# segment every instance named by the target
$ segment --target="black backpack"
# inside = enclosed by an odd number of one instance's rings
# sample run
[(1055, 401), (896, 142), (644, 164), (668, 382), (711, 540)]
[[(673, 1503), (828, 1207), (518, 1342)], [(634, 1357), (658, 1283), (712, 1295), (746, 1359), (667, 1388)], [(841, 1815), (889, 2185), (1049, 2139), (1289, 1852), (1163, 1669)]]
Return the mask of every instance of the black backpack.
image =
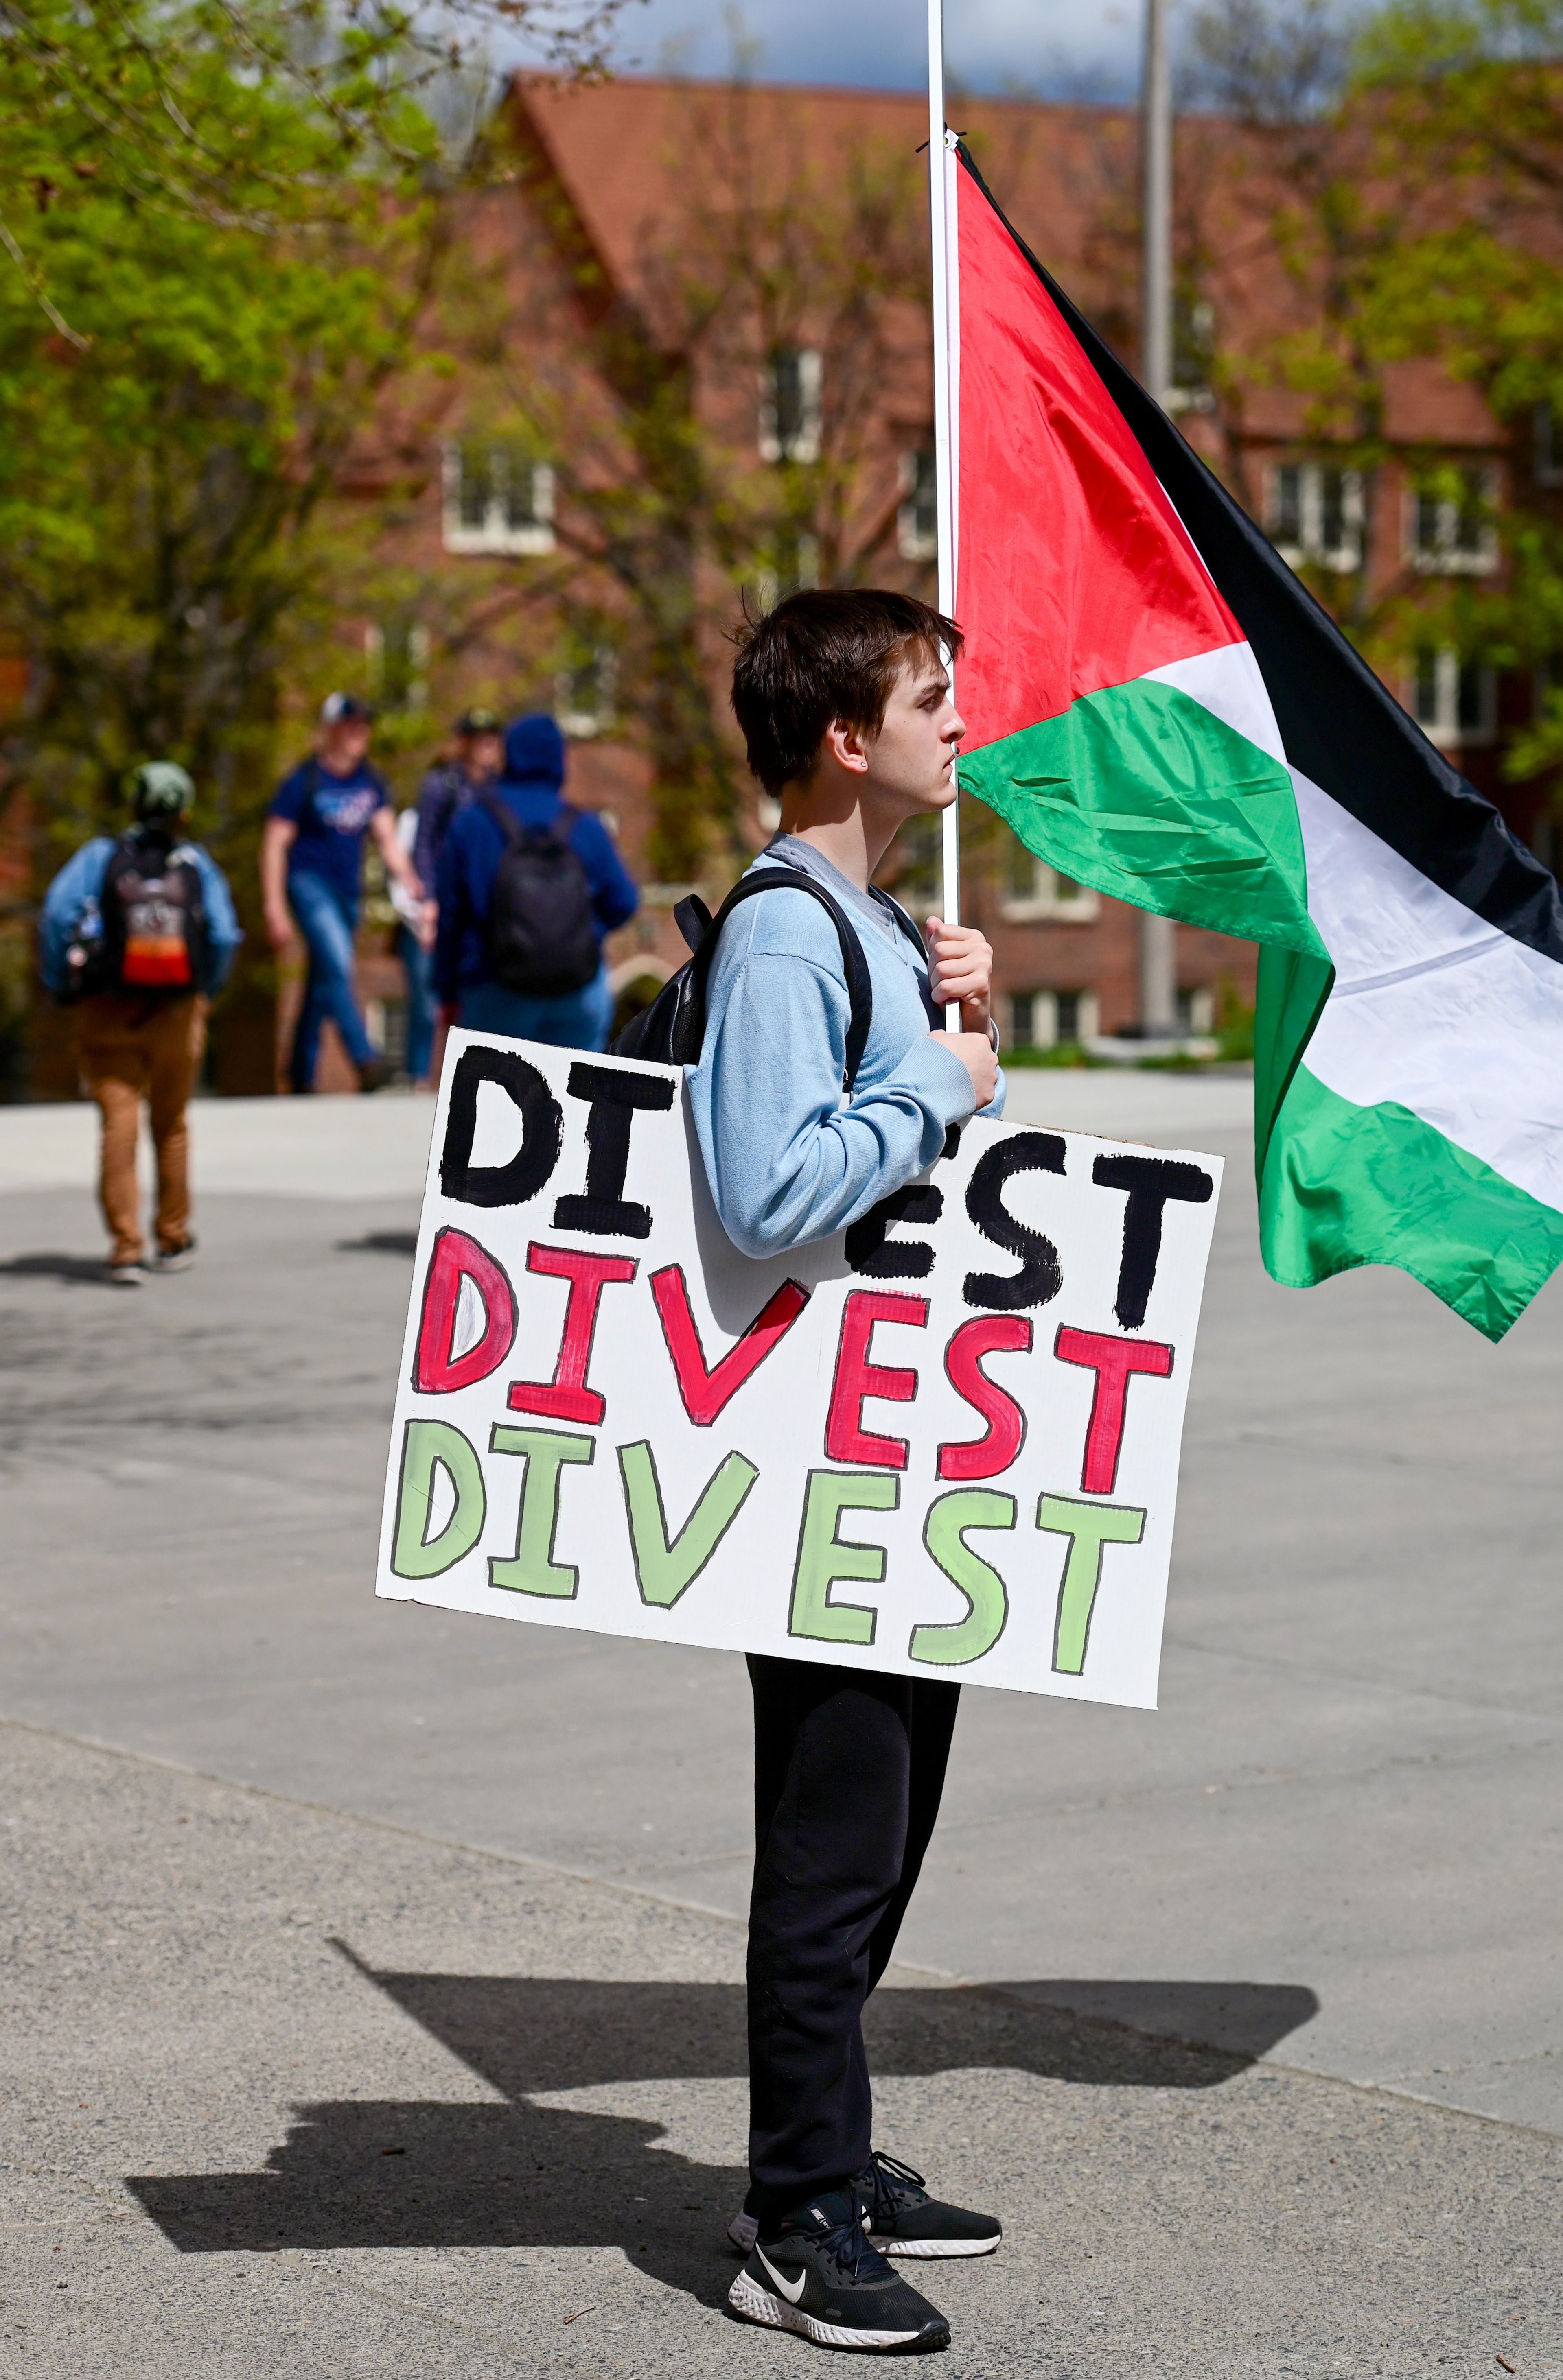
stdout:
[[(746, 875), (727, 897), (714, 917), (698, 895), (689, 895), (674, 909), (675, 919), (693, 954), (611, 1045), (614, 1055), (691, 1067), (699, 1063), (704, 1037), (706, 987), (722, 929), (734, 909), (742, 902), (770, 889), (803, 890), (829, 913), (837, 932), (850, 1006), (842, 1088), (849, 1095), (866, 1047), (873, 1018), (872, 981), (857, 931), (844, 908), (824, 887), (802, 870), (781, 862), (759, 872)], [(925, 957), (922, 937), (907, 914), (893, 901), (889, 905), (898, 926)]]
[(201, 990), (206, 976), (208, 941), (200, 875), (190, 845), (133, 829), (121, 836), (108, 860), (99, 898), (103, 932), (96, 983), (87, 988), (121, 992), (152, 1001), (185, 999)]
[(509, 992), (556, 998), (579, 991), (595, 979), (601, 965), (601, 947), (587, 870), (568, 839), (577, 813), (564, 805), (551, 827), (526, 828), (502, 801), (485, 792), (476, 797), (505, 837), (485, 925), (485, 966), (487, 978)]

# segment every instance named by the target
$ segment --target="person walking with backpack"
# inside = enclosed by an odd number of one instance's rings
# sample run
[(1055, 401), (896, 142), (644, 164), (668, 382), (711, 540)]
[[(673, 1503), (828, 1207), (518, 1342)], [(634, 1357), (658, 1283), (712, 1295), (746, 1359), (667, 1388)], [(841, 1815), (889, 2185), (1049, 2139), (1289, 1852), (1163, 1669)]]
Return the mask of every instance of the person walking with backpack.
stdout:
[(446, 1022), (508, 1038), (600, 1050), (604, 1045), (612, 1010), (602, 951), (603, 937), (636, 914), (637, 892), (600, 820), (564, 802), (565, 747), (558, 726), (546, 713), (518, 720), (507, 734), (505, 771), (495, 786), (480, 788), (451, 822), (439, 867), (434, 979)]
[(412, 862), (399, 842), (385, 782), (366, 760), (372, 712), (349, 693), (329, 694), (322, 707), (317, 751), (282, 782), (274, 796), (263, 835), (260, 867), (266, 933), (277, 951), (289, 947), (295, 920), (309, 954), (308, 977), (292, 1047), (289, 1074), (295, 1094), (313, 1089), (321, 1028), (328, 1016), (336, 1025), (362, 1091), (379, 1090), (391, 1074), (372, 1045), (353, 992), (354, 946), (363, 842), (372, 833), (388, 876), (419, 901), (424, 892)]
[(154, 760), (139, 769), (130, 782), (135, 822), (120, 838), (94, 837), (60, 871), (47, 891), (41, 917), (41, 974), (55, 999), (77, 1008), (79, 1056), (84, 1083), (102, 1111), (99, 1197), (111, 1236), (109, 1278), (116, 1286), (140, 1287), (148, 1277), (135, 1165), (141, 1104), (147, 1102), (157, 1160), (156, 1270), (182, 1270), (193, 1261), (196, 1245), (189, 1228), (188, 1099), (202, 1050), (207, 1003), (226, 979), (241, 938), (227, 881), (205, 851), (187, 838), (185, 827), (195, 787), (181, 766)]

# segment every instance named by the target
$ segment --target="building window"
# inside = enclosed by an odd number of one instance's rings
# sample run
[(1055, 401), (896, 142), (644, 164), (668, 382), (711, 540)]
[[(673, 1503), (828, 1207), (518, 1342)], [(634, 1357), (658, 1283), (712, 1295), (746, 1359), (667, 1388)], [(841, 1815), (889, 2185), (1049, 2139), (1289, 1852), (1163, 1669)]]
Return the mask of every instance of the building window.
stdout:
[(1174, 415), (1188, 412), (1205, 414), (1215, 410), (1215, 397), (1207, 382), (1215, 351), (1215, 309), (1209, 302), (1175, 295), (1173, 309), (1172, 383), (1166, 399), (1166, 410)]
[(1361, 567), (1362, 542), (1362, 478), (1357, 471), (1336, 466), (1295, 463), (1274, 467), (1269, 475), (1267, 496), (1267, 530), (1281, 555), (1293, 569), (1307, 562), (1337, 571), (1353, 571)]
[(431, 643), (426, 628), (404, 617), (369, 625), (364, 632), (364, 646), (373, 699), (382, 710), (392, 711), (423, 709), (428, 699), (427, 669)]
[(1489, 663), (1462, 660), (1453, 648), (1423, 648), (1414, 657), (1412, 711), (1419, 724), (1435, 741), (1448, 746), (1489, 741), (1496, 731), (1496, 673)]
[(550, 466), (534, 461), (524, 448), (498, 441), (449, 442), (445, 450), (444, 541), (446, 552), (479, 554), (543, 554), (554, 551), (555, 475)]
[(1175, 994), (1175, 1015), (1179, 1034), (1187, 1038), (1201, 1038), (1210, 1034), (1214, 1023), (1215, 1008), (1214, 994), (1206, 988), (1178, 988)]
[(1020, 991), (1009, 995), (1010, 1045), (1015, 1050), (1044, 1049), (1083, 1043), (1097, 1034), (1098, 1005), (1095, 995), (1086, 990), (1048, 990)]
[(1097, 917), (1099, 895), (1037, 859), (1017, 838), (1012, 838), (1000, 887), (1000, 912), (1007, 922), (1087, 922)]
[(902, 499), (898, 514), (898, 540), (900, 556), (909, 560), (926, 561), (937, 559), (938, 530), (934, 450), (930, 446), (902, 454), (900, 470)]
[(1485, 573), (1496, 569), (1498, 558), (1497, 533), (1492, 512), (1497, 497), (1496, 474), (1485, 468), (1460, 472), (1459, 495), (1429, 490), (1410, 492), (1410, 559), (1415, 569), (1426, 573)]
[(556, 706), (557, 724), (566, 737), (586, 739), (609, 732), (614, 723), (617, 686), (617, 660), (607, 648), (598, 648), (588, 659), (559, 673), (556, 682)]
[(1563, 483), (1563, 429), (1552, 406), (1545, 400), (1534, 406), (1532, 419), (1532, 466), (1534, 478), (1538, 485), (1556, 486)]
[(943, 900), (943, 816), (934, 815), (910, 820), (898, 832), (884, 864), (885, 885), (900, 905), (919, 919), (941, 907)]
[(802, 589), (818, 587), (819, 579), (819, 540), (812, 533), (790, 527), (781, 531), (775, 541), (774, 559), (760, 569), (758, 581), (761, 609), (769, 612), (782, 599)]
[(819, 350), (791, 346), (775, 348), (762, 371), (759, 430), (760, 458), (767, 462), (813, 463), (819, 457), (822, 419), (822, 358)]

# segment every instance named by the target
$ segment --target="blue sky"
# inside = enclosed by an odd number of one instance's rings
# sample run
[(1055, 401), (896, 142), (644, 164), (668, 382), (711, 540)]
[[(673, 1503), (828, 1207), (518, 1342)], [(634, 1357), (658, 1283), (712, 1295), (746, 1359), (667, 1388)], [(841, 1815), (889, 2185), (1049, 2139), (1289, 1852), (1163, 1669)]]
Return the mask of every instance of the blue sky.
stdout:
[[(1139, 0), (946, 0), (946, 54), (948, 71), (968, 88), (988, 93), (1020, 89), (1049, 96), (1115, 99), (1131, 96), (1138, 81)], [(759, 79), (915, 90), (925, 80), (926, 0), (752, 0), (741, 16), (748, 36), (759, 48), (751, 71)], [(674, 70), (706, 75), (727, 72), (733, 54), (730, 10), (718, 0), (629, 0), (615, 47), (615, 65), (622, 71)]]

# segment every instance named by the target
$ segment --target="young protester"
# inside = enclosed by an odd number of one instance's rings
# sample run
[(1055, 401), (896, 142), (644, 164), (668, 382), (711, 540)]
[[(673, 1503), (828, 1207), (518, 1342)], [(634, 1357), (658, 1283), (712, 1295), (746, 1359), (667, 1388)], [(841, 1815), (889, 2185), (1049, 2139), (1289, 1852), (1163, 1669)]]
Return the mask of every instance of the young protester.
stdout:
[[(756, 866), (797, 868), (830, 892), (858, 934), (872, 982), (873, 1024), (849, 1098), (842, 1090), (851, 1005), (836, 924), (812, 894), (778, 888), (751, 897), (725, 926), (708, 983), (702, 1056), (689, 1078), (696, 1131), (716, 1208), (730, 1237), (747, 1255), (771, 1256), (836, 1233), (935, 1162), (953, 1126), (1001, 1112), (1003, 1090), (990, 1014), (991, 952), (980, 933), (928, 919), (929, 959), (912, 923), (871, 880), (900, 825), (941, 812), (956, 797), (954, 763), (962, 732), (943, 654), (958, 655), (963, 639), (954, 625), (912, 598), (869, 589), (794, 594), (740, 637), (731, 695), (753, 773), (782, 806), (781, 831)], [(875, 2151), (861, 2010), (889, 1961), (934, 1825), (959, 1699), (956, 1684), (757, 1655), (750, 1658), (756, 1736), (756, 1852), (748, 1948), (751, 2188), (730, 2235), (748, 2253), (728, 2301), (737, 2313), (836, 2348), (914, 2350), (948, 2344), (948, 2324), (881, 2252), (924, 2259), (987, 2253), (1000, 2243), (998, 2222), (933, 2200), (910, 2168)], [(943, 1030), (944, 1004), (959, 1002), (960, 1031)]]
[(79, 1058), (85, 1085), (101, 1110), (100, 1201), (111, 1235), (109, 1278), (116, 1286), (138, 1287), (148, 1278), (135, 1163), (141, 1104), (147, 1101), (156, 1158), (155, 1270), (182, 1271), (194, 1261), (196, 1244), (189, 1229), (188, 1100), (203, 1046), (206, 1005), (226, 979), (240, 939), (227, 881), (203, 849), (187, 839), (186, 823), (195, 787), (177, 764), (151, 761), (130, 780), (135, 822), (120, 838), (95, 837), (56, 875), (45, 897), (41, 918), (41, 973), (55, 998), (77, 1006)]
[(455, 815), (446, 842), (436, 885), (438, 917), (433, 975), (445, 1021), (505, 1037), (592, 1050), (604, 1048), (613, 1008), (601, 946), (605, 935), (635, 915), (639, 896), (600, 819), (564, 801), (565, 746), (559, 728), (547, 714), (531, 714), (513, 723), (506, 738), (504, 772), (493, 788), (482, 788)]
[(266, 931), (277, 950), (289, 946), (295, 919), (309, 958), (307, 983), (290, 1055), (290, 1083), (294, 1093), (312, 1092), (322, 1025), (329, 1015), (336, 1026), (363, 1091), (378, 1090), (390, 1074), (373, 1049), (353, 996), (353, 938), (357, 920), (362, 844), (372, 833), (388, 875), (417, 899), (423, 889), (397, 837), (385, 783), (367, 761), (372, 712), (358, 698), (341, 692), (329, 694), (322, 707), (316, 751), (277, 787), (263, 834), (260, 867)]
[(424, 775), (415, 805), (398, 815), (397, 833), (425, 892), (417, 899), (399, 883), (392, 882), (390, 896), (398, 919), (395, 947), (406, 973), (409, 995), (406, 1069), (416, 1086), (426, 1088), (436, 1077), (433, 958), (437, 909), (433, 895), (443, 847), (455, 814), (498, 777), (504, 759), (504, 723), (496, 711), (474, 707), (457, 721), (448, 747)]

